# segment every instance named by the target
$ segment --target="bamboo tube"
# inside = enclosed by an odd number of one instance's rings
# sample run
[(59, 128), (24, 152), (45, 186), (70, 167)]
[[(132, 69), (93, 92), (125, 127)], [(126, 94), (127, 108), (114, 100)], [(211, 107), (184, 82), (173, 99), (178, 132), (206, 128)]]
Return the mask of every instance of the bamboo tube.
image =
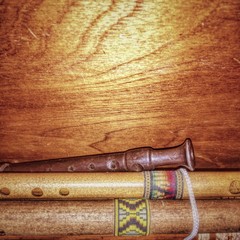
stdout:
[[(115, 236), (104, 235), (98, 236), (88, 235), (68, 236), (64, 236), (58, 235), (52, 236), (24, 236), (24, 240), (40, 240), (38, 239), (45, 240), (147, 240), (145, 239), (152, 240), (183, 240), (186, 236), (187, 238), (187, 234), (153, 234), (155, 235), (147, 236), (121, 236), (123, 237)], [(240, 232), (235, 232), (237, 233), (201, 233), (197, 235), (198, 236), (193, 239), (198, 240), (239, 240), (240, 238)], [(22, 240), (22, 237), (10, 235), (6, 237), (9, 240)], [(2, 238), (0, 234), (0, 239), (2, 239), (6, 240), (7, 239), (3, 236)]]
[[(198, 240), (239, 240), (240, 238), (240, 232), (235, 232), (237, 233), (210, 233), (198, 234), (197, 239)], [(175, 239), (174, 237), (173, 239)]]
[[(188, 199), (188, 193), (186, 183), (179, 170), (175, 171), (164, 171), (112, 173), (0, 173), (0, 199), (60, 199), (65, 200), (76, 199), (101, 199), (124, 198), (139, 198), (162, 199)], [(232, 172), (189, 172), (192, 183), (196, 199), (222, 198), (227, 197), (235, 198), (240, 197), (239, 182), (240, 184), (240, 175), (238, 171)]]
[[(0, 226), (2, 234), (11, 235), (86, 235), (116, 235), (120, 236), (135, 235), (164, 234), (187, 233), (191, 231), (192, 225), (191, 209), (188, 200), (165, 201), (161, 200), (156, 201), (152, 200), (136, 199), (121, 199), (119, 200), (91, 201), (4, 201), (0, 202), (0, 209), (1, 215), (0, 222)], [(240, 200), (197, 200), (200, 217), (200, 224), (199, 233), (210, 232), (238, 232), (240, 228)]]

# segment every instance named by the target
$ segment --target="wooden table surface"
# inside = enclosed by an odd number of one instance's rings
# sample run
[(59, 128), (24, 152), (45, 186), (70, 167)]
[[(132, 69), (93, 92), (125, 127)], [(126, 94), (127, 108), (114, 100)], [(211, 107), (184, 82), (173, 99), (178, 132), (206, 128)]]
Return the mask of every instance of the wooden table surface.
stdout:
[(136, 147), (149, 146), (156, 148), (168, 147), (180, 144), (188, 137), (192, 139), (195, 149), (197, 169), (240, 168), (240, 23), (240, 0), (179, 1), (169, 0), (124, 1), (28, 0), (0, 0), (0, 161), (21, 162), (33, 160), (121, 151)]

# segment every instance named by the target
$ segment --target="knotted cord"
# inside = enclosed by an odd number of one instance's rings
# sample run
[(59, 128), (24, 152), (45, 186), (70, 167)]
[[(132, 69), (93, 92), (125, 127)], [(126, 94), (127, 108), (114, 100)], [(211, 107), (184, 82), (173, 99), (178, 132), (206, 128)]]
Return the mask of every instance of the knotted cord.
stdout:
[(180, 170), (183, 175), (185, 179), (187, 184), (189, 197), (191, 205), (192, 211), (193, 223), (192, 232), (183, 240), (191, 240), (195, 237), (197, 236), (199, 228), (199, 215), (197, 206), (193, 190), (191, 182), (191, 180), (188, 173), (186, 169), (181, 168)]

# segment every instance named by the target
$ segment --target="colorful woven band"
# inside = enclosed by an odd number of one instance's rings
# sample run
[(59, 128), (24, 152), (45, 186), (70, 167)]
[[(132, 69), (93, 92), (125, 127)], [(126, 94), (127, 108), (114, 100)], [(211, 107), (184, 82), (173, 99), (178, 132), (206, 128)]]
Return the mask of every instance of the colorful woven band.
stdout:
[(177, 170), (178, 171), (154, 171), (144, 172), (144, 181), (145, 185), (144, 190), (144, 196), (142, 197), (149, 199), (180, 199), (182, 198), (183, 190), (183, 178), (181, 172)]
[(144, 199), (116, 199), (115, 202), (115, 236), (120, 236), (141, 235), (149, 235), (150, 217), (149, 205), (148, 200)]

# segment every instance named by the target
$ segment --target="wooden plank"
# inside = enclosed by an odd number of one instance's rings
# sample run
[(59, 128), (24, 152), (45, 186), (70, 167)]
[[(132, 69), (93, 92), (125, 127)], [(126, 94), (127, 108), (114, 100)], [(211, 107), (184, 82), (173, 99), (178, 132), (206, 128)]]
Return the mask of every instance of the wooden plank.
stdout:
[(37, 159), (42, 159), (120, 151), (142, 146), (163, 147), (179, 144), (187, 137), (192, 138), (197, 158), (197, 168), (240, 168), (239, 154), (240, 150), (240, 112), (239, 55), (240, 51), (239, 42), (240, 31), (239, 24), (239, 0), (225, 1), (221, 0), (203, 1), (192, 0), (188, 1), (122, 1), (112, 2), (105, 0), (100, 3), (96, 1), (11, 0), (0, 2), (0, 155), (1, 161), (19, 162)]
[(125, 1), (64, 1), (15, 0), (0, 2), (1, 19), (0, 72), (0, 137), (0, 161), (8, 160), (14, 162), (119, 151), (142, 146), (165, 147), (180, 144), (187, 137), (192, 138), (195, 148), (198, 168), (239, 168), (240, 138), (240, 127), (239, 40), (239, 1), (196, 1)]

